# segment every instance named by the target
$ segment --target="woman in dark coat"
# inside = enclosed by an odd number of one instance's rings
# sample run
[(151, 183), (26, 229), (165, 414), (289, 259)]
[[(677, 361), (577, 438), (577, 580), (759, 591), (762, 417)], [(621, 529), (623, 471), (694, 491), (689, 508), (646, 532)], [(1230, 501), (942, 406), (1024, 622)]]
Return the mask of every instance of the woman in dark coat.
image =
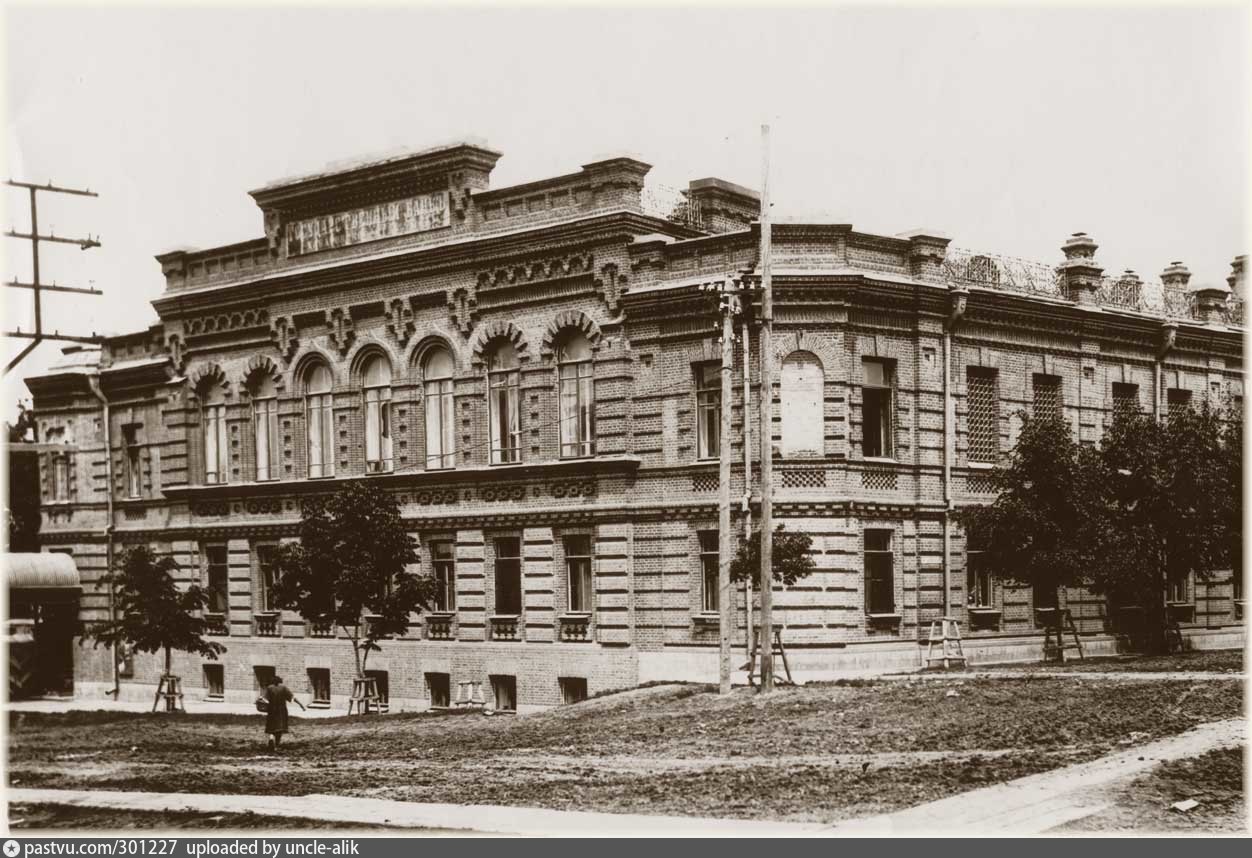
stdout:
[(270, 734), (269, 747), (276, 750), (280, 745), (283, 734), (288, 732), (288, 721), (287, 702), (294, 702), (304, 711), (305, 707), (284, 684), (281, 676), (275, 676), (270, 685), (266, 688), (267, 712), (265, 728), (266, 733)]

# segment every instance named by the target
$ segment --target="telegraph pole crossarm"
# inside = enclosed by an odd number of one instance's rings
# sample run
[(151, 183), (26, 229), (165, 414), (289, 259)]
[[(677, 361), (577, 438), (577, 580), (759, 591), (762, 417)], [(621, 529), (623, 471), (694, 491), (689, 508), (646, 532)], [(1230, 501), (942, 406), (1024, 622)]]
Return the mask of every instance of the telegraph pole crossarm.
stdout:
[(58, 285), (54, 282), (52, 285), (21, 282), (15, 280), (2, 284), (3, 286), (10, 288), (39, 289), (43, 291), (74, 293), (96, 295), (100, 295), (104, 294), (100, 290), (93, 288), (71, 287)]

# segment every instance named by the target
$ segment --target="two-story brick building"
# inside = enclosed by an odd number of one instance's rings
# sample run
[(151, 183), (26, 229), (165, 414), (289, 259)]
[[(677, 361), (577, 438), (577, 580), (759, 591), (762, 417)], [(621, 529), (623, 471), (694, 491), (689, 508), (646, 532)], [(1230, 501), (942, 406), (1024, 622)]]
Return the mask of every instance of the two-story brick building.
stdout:
[[(500, 708), (548, 705), (653, 679), (712, 679), (716, 674), (717, 457), (722, 444), (734, 449), (735, 526), (760, 503), (756, 476), (745, 483), (743, 424), (757, 422), (756, 333), (749, 332), (749, 373), (737, 344), (732, 438), (720, 438), (717, 312), (704, 285), (759, 268), (758, 195), (720, 179), (695, 180), (680, 197), (647, 186), (648, 165), (627, 157), (596, 161), (567, 176), (493, 190), (487, 181), (499, 154), (477, 143), (460, 143), (277, 183), (251, 193), (263, 213), (264, 237), (225, 247), (160, 254), (167, 285), (153, 327), (68, 354), (63, 366), (28, 381), (38, 414), (38, 441), (62, 446), (41, 454), (45, 545), (72, 553), (82, 576), (81, 619), (89, 623), (108, 616), (108, 594), (96, 585), (111, 551), (142, 542), (177, 558), (184, 577), (205, 584), (228, 651), (218, 663), (180, 656), (185, 686), (210, 698), (246, 699), (274, 671), (319, 702), (343, 701), (354, 671), (351, 647), (329, 628), (274, 609), (267, 552), (296, 533), (302, 501), (350, 479), (371, 479), (394, 493), (420, 547), (421, 569), (441, 582), (440, 603), (369, 660), (394, 707), (443, 706), (464, 691)], [(984, 575), (951, 514), (957, 506), (989, 500), (986, 470), (1013, 444), (1023, 411), (1061, 413), (1084, 441), (1096, 441), (1115, 407), (1163, 410), (1202, 396), (1242, 395), (1242, 256), (1227, 285), (1190, 289), (1184, 266), (1173, 264), (1158, 283), (1102, 275), (1091, 238), (1073, 235), (1055, 266), (957, 251), (938, 233), (872, 236), (845, 224), (779, 222), (773, 228), (776, 519), (813, 535), (817, 572), (773, 600), (793, 669), (808, 672), (874, 665), (918, 665), (930, 621), (950, 612), (965, 621), (967, 652), (974, 660), (1038, 655), (1034, 593)], [(1242, 589), (1227, 571), (1172, 593), (1196, 646), (1240, 640)], [(1118, 613), (1082, 590), (1061, 594), (1093, 650), (1112, 649)], [(80, 694), (112, 687), (110, 655), (86, 646), (76, 653)], [(124, 688), (150, 694), (160, 671), (156, 659), (136, 659)], [(745, 604), (738, 593), (736, 646), (745, 644)]]

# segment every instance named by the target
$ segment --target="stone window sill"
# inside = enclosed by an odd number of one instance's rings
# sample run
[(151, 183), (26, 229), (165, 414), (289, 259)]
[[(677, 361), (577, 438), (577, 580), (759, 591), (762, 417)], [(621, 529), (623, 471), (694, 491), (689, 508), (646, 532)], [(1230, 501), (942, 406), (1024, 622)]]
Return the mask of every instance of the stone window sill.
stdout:
[(867, 617), (870, 622), (876, 624), (894, 624), (899, 623), (902, 619), (901, 613), (868, 613)]
[(703, 611), (692, 614), (692, 622), (699, 625), (716, 625), (720, 623), (720, 615), (717, 613)]

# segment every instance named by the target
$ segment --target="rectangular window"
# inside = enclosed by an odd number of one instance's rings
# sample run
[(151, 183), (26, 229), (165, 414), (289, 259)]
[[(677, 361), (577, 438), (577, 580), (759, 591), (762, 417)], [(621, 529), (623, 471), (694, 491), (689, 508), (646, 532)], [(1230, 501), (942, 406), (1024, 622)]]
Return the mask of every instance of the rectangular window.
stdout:
[(513, 537), (502, 537), (494, 540), (495, 554), (495, 605), (496, 613), (502, 615), (520, 615), (522, 610), (521, 591), (521, 570), (520, 539)]
[(967, 428), (969, 461), (981, 463), (996, 463), (999, 458), (999, 406), (996, 371), (970, 367), (967, 371)]
[(275, 669), (272, 665), (255, 665), (253, 669), (255, 686), (255, 690), (262, 693), (273, 681), (276, 674)]
[(1032, 414), (1037, 418), (1063, 420), (1063, 407), (1061, 378), (1053, 375), (1034, 374), (1032, 387), (1033, 391)]
[(439, 709), (449, 708), (451, 704), (450, 689), (450, 675), (446, 673), (425, 673), (432, 708)]
[(715, 530), (703, 530), (698, 532), (700, 551), (701, 577), (701, 608), (703, 612), (715, 613), (719, 611), (719, 533)]
[(366, 670), (366, 676), (375, 679), (375, 688), (379, 696), (379, 707), (381, 712), (387, 712), (389, 709), (389, 673), (385, 670)]
[(274, 596), (274, 588), (278, 580), (278, 573), (273, 564), (274, 554), (277, 548), (274, 544), (256, 545), (256, 552), (260, 590), (260, 610), (268, 612), (274, 612), (281, 610)]
[(567, 536), (564, 541), (569, 597), (569, 610), (574, 613), (590, 613), (593, 609), (593, 580), (591, 538), (585, 535)]
[(208, 699), (222, 700), (224, 696), (224, 666), (220, 664), (203, 664), (204, 681)]
[(1167, 590), (1167, 601), (1171, 603), (1186, 604), (1189, 602), (1188, 597), (1188, 581), (1186, 577), (1176, 577), (1169, 580)]
[(127, 488), (127, 497), (136, 498), (142, 496), (142, 473), (141, 450), (138, 440), (137, 427), (133, 425), (123, 426), (123, 432), (125, 448), (125, 476)]
[(389, 472), (392, 468), (392, 444), (390, 388), (381, 387), (365, 389), (365, 403), (366, 465), (367, 472), (374, 473)]
[(307, 668), (309, 687), (313, 705), (322, 706), (329, 706), (331, 699), (331, 681), (329, 668)]
[(1170, 388), (1167, 392), (1167, 406), (1168, 416), (1171, 418), (1188, 410), (1191, 406), (1192, 394), (1191, 390), (1176, 388)]
[(430, 548), (434, 576), (436, 581), (435, 611), (451, 612), (456, 610), (455, 544), (449, 540), (431, 541)]
[(490, 677), (494, 701), (494, 707), (496, 711), (512, 712), (516, 711), (516, 677), (497, 675)]
[(280, 460), (277, 409), (277, 400), (272, 398), (253, 400), (254, 420), (256, 475), (257, 482), (279, 479), (279, 464)]
[(223, 545), (211, 545), (204, 548), (207, 570), (207, 587), (208, 599), (207, 612), (226, 615), (229, 606), (228, 559), (227, 548)]
[(1043, 609), (1055, 609), (1059, 608), (1059, 596), (1057, 590), (1053, 588), (1036, 584), (1032, 586), (1032, 598), (1033, 606), (1036, 610)]
[(502, 370), (489, 373), (489, 395), (491, 443), (491, 463), (496, 464), (514, 463), (520, 461), (521, 436), (519, 406), (519, 374), (517, 370)]
[(229, 446), (224, 405), (211, 405), (204, 408), (204, 421), (205, 483), (210, 484), (225, 484), (228, 480), (228, 468)]
[(562, 696), (563, 703), (567, 705), (587, 700), (588, 695), (586, 678), (578, 677), (560, 677), (558, 680)]
[(984, 544), (978, 534), (970, 532), (966, 537), (967, 597), (968, 607), (988, 608), (993, 606), (992, 576), (984, 564)]
[(862, 410), (863, 424), (862, 453), (864, 457), (890, 458), (894, 456), (893, 431), (893, 397), (894, 368), (891, 362), (874, 359), (864, 359), (862, 365), (863, 370), (862, 391)]
[(57, 453), (52, 455), (52, 496), (54, 501), (69, 501), (69, 459), (67, 454)]
[(335, 451), (332, 402), (330, 394), (316, 394), (307, 396), (308, 477), (313, 478), (330, 477), (335, 475), (334, 456)]
[(562, 457), (582, 457), (594, 455), (594, 381), (592, 377), (592, 364), (590, 360), (560, 364), (559, 370), (560, 388), (560, 432)]
[(721, 370), (720, 363), (698, 365), (696, 369), (697, 429), (697, 451), (699, 459), (711, 459), (720, 457), (721, 385)]
[(891, 614), (895, 613), (892, 541), (892, 530), (866, 530), (864, 534), (865, 552), (865, 571), (867, 602), (867, 610), (869, 614)]
[(426, 381), (424, 386), (425, 404), (426, 452), (428, 470), (441, 469), (456, 467), (455, 421), (453, 383), (451, 378)]
[(1112, 392), (1113, 414), (1115, 418), (1121, 415), (1126, 415), (1138, 413), (1140, 409), (1139, 394), (1139, 388), (1138, 384), (1122, 383), (1113, 383)]

